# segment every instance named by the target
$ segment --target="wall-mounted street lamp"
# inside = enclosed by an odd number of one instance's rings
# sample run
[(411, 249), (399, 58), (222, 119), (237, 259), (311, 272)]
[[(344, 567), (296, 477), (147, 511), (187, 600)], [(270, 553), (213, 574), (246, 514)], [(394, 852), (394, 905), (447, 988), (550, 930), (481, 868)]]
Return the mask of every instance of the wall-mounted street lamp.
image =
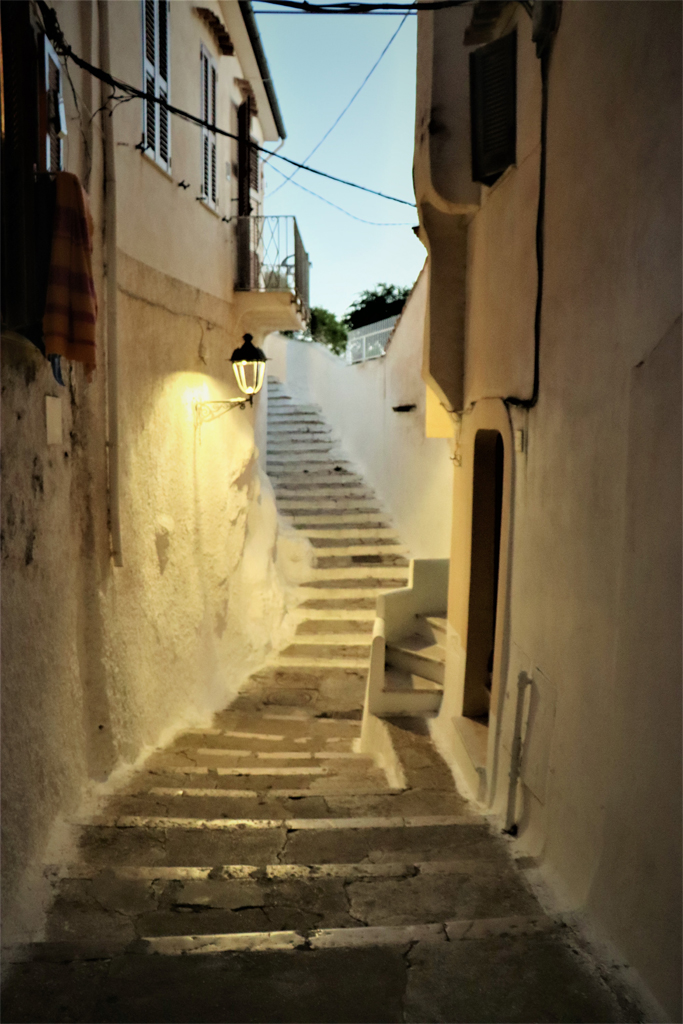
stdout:
[(253, 404), (253, 396), (261, 390), (264, 381), (266, 360), (265, 353), (253, 344), (252, 334), (244, 334), (243, 344), (232, 353), (231, 361), (236, 380), (243, 397), (233, 399), (209, 401), (196, 401), (194, 405), (197, 424), (212, 420), (232, 408), (238, 407), (243, 409)]

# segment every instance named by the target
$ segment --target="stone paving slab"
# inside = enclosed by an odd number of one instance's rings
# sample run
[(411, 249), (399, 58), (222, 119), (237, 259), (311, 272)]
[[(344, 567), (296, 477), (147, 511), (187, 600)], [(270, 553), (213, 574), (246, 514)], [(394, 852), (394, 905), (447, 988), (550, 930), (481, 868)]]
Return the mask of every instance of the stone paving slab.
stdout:
[(176, 957), (119, 955), (100, 961), (62, 963), (38, 962), (16, 965), (3, 999), (4, 1022), (98, 1024), (102, 1022), (163, 1022), (182, 1024), (189, 1022), (321, 1022), (486, 1022), (582, 1024), (639, 1020), (632, 1007), (619, 1000), (556, 933), (456, 942), (407, 941), (402, 944), (267, 952), (234, 952)]

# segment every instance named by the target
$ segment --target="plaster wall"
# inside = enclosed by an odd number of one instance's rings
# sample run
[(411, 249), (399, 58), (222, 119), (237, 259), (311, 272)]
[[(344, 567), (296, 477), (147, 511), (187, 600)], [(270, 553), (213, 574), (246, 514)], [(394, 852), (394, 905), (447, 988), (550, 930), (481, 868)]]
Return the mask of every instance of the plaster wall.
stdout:
[[(307, 560), (306, 546), (279, 528), (272, 490), (259, 465), (255, 436), (261, 398), (245, 410), (234, 409), (198, 426), (193, 402), (233, 397), (238, 393), (229, 360), (243, 328), (230, 295), (232, 275), (216, 275), (211, 256), (219, 241), (202, 227), (209, 214), (183, 192), (191, 217), (186, 234), (165, 257), (162, 236), (146, 250), (149, 216), (169, 180), (136, 151), (118, 159), (118, 324), (120, 489), (123, 566), (115, 569), (110, 558), (107, 482), (107, 370), (105, 350), (104, 216), (100, 116), (91, 123), (88, 153), (69, 89), (64, 90), (69, 122), (67, 167), (88, 183), (95, 224), (93, 266), (98, 301), (97, 370), (89, 383), (80, 364), (62, 362), (66, 387), (58, 386), (47, 361), (24, 338), (3, 335), (2, 674), (3, 943), (39, 937), (48, 891), (42, 875), (44, 860), (68, 839), (63, 823), (96, 798), (99, 786), (184, 724), (205, 722), (213, 710), (227, 704), (243, 679), (274, 646), (293, 592), (290, 584)], [(97, 4), (57, 4), (61, 26), (76, 51), (97, 57)], [(45, 396), (60, 400), (62, 443), (47, 444)], [(99, 89), (71, 68), (80, 101), (99, 104)], [(139, 3), (113, 5), (123, 23), (136, 11), (134, 41), (139, 46)], [(146, 168), (137, 185), (125, 184), (128, 157)], [(115, 70), (126, 61), (126, 42), (112, 39)], [(172, 18), (185, 16), (191, 5), (172, 5)], [(125, 245), (148, 258), (149, 263), (126, 252)], [(175, 235), (176, 227), (165, 219), (165, 232)]]
[[(420, 370), (428, 275), (425, 268), (420, 275), (391, 338), (384, 357), (351, 366), (319, 345), (295, 341), (275, 334), (267, 339), (268, 372), (278, 377), (299, 400), (319, 405), (350, 457), (376, 491), (413, 558), (447, 557), (450, 540), (451, 475), (450, 442), (444, 438), (425, 438), (426, 393)], [(416, 408), (408, 413), (395, 413), (393, 406), (415, 404)]]
[[(680, 4), (564, 4), (550, 64), (544, 282), (538, 404), (529, 412), (510, 406), (511, 428), (523, 437), (524, 451), (514, 450), (514, 489), (510, 511), (509, 636), (497, 723), (501, 742), (489, 747), (487, 800), (499, 813), (505, 810), (510, 733), (519, 671), (532, 675), (535, 706), (528, 709), (518, 813), (518, 850), (531, 858), (562, 908), (586, 912), (596, 932), (609, 941), (662, 1006), (660, 1019), (681, 1020), (680, 850), (681, 813), (680, 660), (680, 401), (681, 221)], [(519, 10), (518, 161), (483, 197), (468, 227), (468, 293), (465, 376), (466, 405), (479, 410), (483, 398), (529, 397), (533, 376), (533, 311), (537, 291), (533, 249), (538, 177), (539, 71), (530, 41), (531, 24)], [(459, 714), (451, 698), (463, 684), (465, 639), (462, 630), (463, 587), (449, 605), (452, 653), (443, 714)], [(472, 503), (466, 479), (456, 468), (454, 510)], [(457, 766), (467, 755), (452, 742), (449, 755)]]
[[(237, 162), (237, 142), (217, 135), (218, 203), (216, 211), (196, 198), (201, 195), (201, 129), (179, 118), (171, 118), (171, 175), (135, 148), (142, 134), (142, 105), (139, 100), (119, 106), (114, 113), (119, 203), (125, 203), (126, 213), (119, 226), (119, 246), (131, 257), (224, 300), (231, 301), (233, 278), (234, 228), (220, 219), (236, 214), (236, 176), (226, 179), (226, 165)], [(194, 4), (182, 2), (170, 4), (171, 72), (171, 103), (200, 116), (200, 48), (202, 43), (217, 64), (217, 123), (231, 131), (231, 106), (243, 102), (234, 78), (246, 78), (238, 56), (221, 56), (210, 28), (197, 14)], [(142, 56), (141, 9), (137, 2), (114, 4), (111, 13), (112, 74), (139, 87), (142, 80)], [(253, 134), (262, 142), (263, 132), (258, 119), (253, 119)], [(221, 17), (219, 4), (209, 1), (207, 6)], [(190, 184), (189, 188), (178, 187), (180, 181)]]

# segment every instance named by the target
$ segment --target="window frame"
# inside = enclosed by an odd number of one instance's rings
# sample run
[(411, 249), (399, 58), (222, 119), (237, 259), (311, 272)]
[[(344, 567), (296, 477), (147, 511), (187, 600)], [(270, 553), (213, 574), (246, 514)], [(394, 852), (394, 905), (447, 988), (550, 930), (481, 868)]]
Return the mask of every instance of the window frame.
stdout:
[[(200, 165), (201, 201), (216, 212), (219, 207), (218, 164), (218, 148), (216, 132), (202, 126), (200, 136)], [(206, 45), (202, 42), (200, 46), (200, 119), (214, 125), (217, 125), (217, 102), (218, 84), (217, 63)]]
[(517, 29), (513, 30), (470, 52), (469, 65), (472, 180), (491, 187), (509, 167), (516, 165), (517, 133)]
[[(42, 158), (44, 159), (44, 170), (50, 173), (54, 173), (64, 170), (65, 160), (65, 151), (64, 140), (67, 135), (66, 117), (63, 88), (64, 74), (62, 66), (58, 56), (48, 38), (43, 36), (43, 97), (44, 101), (42, 114), (41, 139)], [(60, 130), (56, 135), (59, 147), (58, 166), (52, 167), (52, 138), (50, 130), (51, 119), (55, 120), (59, 118)], [(58, 87), (56, 91), (57, 101), (57, 108), (51, 116), (51, 113), (50, 65), (56, 68), (58, 76)]]
[[(171, 63), (170, 40), (170, 0), (141, 0), (142, 79), (142, 90), (157, 99), (163, 97), (169, 103), (171, 96), (170, 85)], [(166, 172), (171, 174), (171, 115), (157, 102), (144, 101), (142, 117), (142, 152)], [(163, 4), (165, 11), (165, 37), (166, 77), (161, 75), (160, 18), (160, 9)], [(153, 59), (148, 55), (147, 11), (151, 8), (153, 15), (153, 23), (152, 28), (154, 35), (152, 43)], [(165, 127), (165, 155), (163, 151), (163, 131)]]

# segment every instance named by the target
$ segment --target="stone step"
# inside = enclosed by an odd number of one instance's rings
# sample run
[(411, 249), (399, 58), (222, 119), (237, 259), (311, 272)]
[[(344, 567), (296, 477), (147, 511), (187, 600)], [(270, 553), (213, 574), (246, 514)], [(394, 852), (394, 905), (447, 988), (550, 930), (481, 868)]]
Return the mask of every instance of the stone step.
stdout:
[(491, 856), (492, 838), (486, 825), (456, 815), (388, 818), (363, 818), (289, 819), (270, 821), (174, 818), (161, 816), (118, 818), (110, 824), (91, 824), (80, 827), (78, 835), (79, 860), (100, 867), (127, 865), (146, 866), (200, 865), (233, 863), (263, 866), (276, 862), (294, 864), (381, 862), (401, 860), (436, 861)]
[(335, 463), (332, 467), (318, 466), (311, 468), (306, 468), (299, 470), (296, 466), (289, 467), (271, 468), (268, 474), (273, 483), (299, 483), (324, 483), (336, 481), (347, 482), (364, 482), (363, 478), (351, 469)]
[(314, 549), (328, 549), (328, 553), (351, 548), (359, 549), (351, 553), (379, 554), (388, 553), (403, 553), (408, 551), (395, 536), (383, 536), (381, 530), (330, 531), (319, 531), (309, 530), (304, 532)]
[[(390, 589), (396, 589), (392, 583), (372, 581), (366, 586), (357, 586), (351, 581), (342, 581), (339, 586), (320, 584), (313, 585), (309, 584), (300, 586), (299, 593), (303, 603), (298, 608), (305, 610), (309, 608), (335, 608), (364, 609), (376, 607), (376, 597)], [(343, 603), (337, 604), (340, 599)]]
[(357, 590), (331, 589), (326, 592), (310, 588), (301, 588), (308, 595), (299, 607), (299, 610), (307, 611), (322, 611), (331, 612), (338, 610), (345, 614), (350, 611), (371, 611), (374, 620), (376, 612), (376, 599), (383, 590), (378, 588)]
[(298, 623), (295, 634), (297, 638), (309, 635), (318, 636), (322, 634), (337, 635), (348, 634), (355, 638), (357, 634), (371, 635), (373, 627), (373, 619), (372, 614), (366, 614), (366, 618), (340, 618), (340, 610), (328, 611), (325, 618), (307, 618)]
[(394, 589), (407, 586), (407, 575), (400, 567), (380, 565), (373, 565), (367, 566), (359, 565), (354, 567), (326, 568), (310, 568), (310, 578), (304, 585), (308, 588), (312, 587), (341, 588), (365, 588), (369, 587)]
[(422, 716), (434, 714), (440, 709), (443, 695), (443, 688), (438, 682), (388, 666), (385, 671), (382, 699), (382, 714), (400, 716)]
[(321, 410), (318, 406), (306, 404), (300, 404), (295, 402), (291, 399), (283, 397), (280, 401), (276, 399), (276, 403), (269, 408), (269, 419), (273, 416), (281, 415), (286, 412), (291, 412), (299, 414), (312, 414), (321, 416)]
[(284, 656), (323, 657), (341, 657), (362, 658), (369, 655), (371, 640), (370, 633), (365, 636), (357, 634), (327, 633), (326, 634), (300, 635), (279, 653)]
[(340, 502), (349, 502), (354, 506), (360, 502), (368, 501), (376, 505), (377, 500), (372, 491), (364, 485), (356, 485), (347, 483), (334, 487), (311, 486), (299, 488), (295, 486), (276, 486), (275, 491), (277, 504), (286, 507), (292, 503), (314, 507), (318, 507), (321, 502), (330, 503), (329, 507), (335, 507)]
[(319, 412), (302, 410), (294, 408), (290, 409), (274, 410), (268, 417), (267, 423), (268, 427), (295, 424), (313, 424), (325, 427), (329, 426), (321, 416)]
[(306, 440), (299, 441), (291, 437), (287, 441), (277, 442), (269, 439), (266, 448), (266, 455), (268, 459), (278, 459), (284, 456), (292, 456), (296, 459), (300, 457), (305, 457), (307, 461), (311, 456), (326, 455), (333, 459), (336, 453), (337, 445), (336, 441), (328, 440)]
[(322, 529), (327, 530), (335, 529), (344, 530), (351, 528), (359, 530), (389, 529), (386, 519), (381, 513), (373, 512), (340, 512), (333, 514), (326, 512), (320, 512), (312, 514), (289, 512), (286, 517), (296, 529), (306, 531)]
[[(15, 969), (3, 997), (3, 1016), (6, 1021), (52, 1022), (62, 1020), (97, 1022), (126, 1021), (321, 1021), (591, 1021), (614, 1022), (634, 1018), (599, 972), (589, 969), (583, 956), (577, 956), (571, 930), (563, 927), (563, 921), (536, 914), (511, 918), (447, 921), (441, 914), (437, 921), (412, 925), (289, 930), (193, 936), (188, 920), (186, 935), (151, 938), (129, 943), (64, 942), (27, 945), (11, 950)], [(503, 984), (495, 984), (500, 963), (505, 971)]]
[[(246, 820), (308, 818), (320, 819), (333, 818), (346, 819), (361, 816), (386, 816), (391, 818), (429, 813), (464, 813), (464, 803), (457, 793), (447, 794), (430, 791), (404, 791), (387, 789), (369, 795), (357, 789), (350, 794), (338, 790), (314, 792), (303, 790), (264, 791), (215, 789), (196, 785), (179, 787), (155, 786), (147, 791), (131, 792), (111, 800), (107, 812), (117, 820), (121, 817), (157, 817)], [(366, 789), (372, 788), (368, 782)]]
[[(282, 489), (294, 490), (299, 493), (317, 489), (327, 489), (332, 493), (339, 493), (346, 488), (363, 488), (368, 489), (366, 483), (361, 477), (345, 472), (338, 473), (333, 470), (322, 473), (314, 472), (305, 472), (293, 474), (279, 474), (269, 473), (269, 477), (275, 490)], [(370, 493), (374, 493), (370, 488)]]
[(367, 657), (341, 657), (317, 656), (313, 655), (307, 656), (282, 653), (276, 656), (268, 662), (272, 666), (288, 668), (351, 668), (366, 671), (369, 663), (369, 652)]
[(315, 550), (312, 557), (312, 565), (316, 568), (347, 568), (355, 566), (370, 566), (374, 565), (408, 567), (409, 559), (399, 550), (386, 549), (374, 552), (370, 549), (366, 552), (359, 552), (351, 547), (350, 552), (338, 549), (333, 553), (323, 554)]
[(396, 643), (386, 644), (386, 664), (406, 672), (443, 684), (445, 676), (445, 648), (419, 635), (415, 634)]
[(541, 909), (510, 868), (506, 873), (496, 864), (497, 871), (478, 871), (471, 862), (450, 862), (451, 871), (429, 871), (429, 860), (419, 867), (407, 863), (402, 873), (375, 873), (346, 877), (320, 871), (315, 877), (296, 877), (296, 867), (289, 878), (285, 871), (242, 878), (229, 877), (141, 878), (112, 878), (106, 871), (87, 878), (64, 878), (59, 881), (46, 937), (48, 941), (65, 941), (77, 934), (80, 939), (137, 938), (190, 935), (240, 934), (251, 931), (346, 928), (417, 925), (438, 920), (464, 921), (539, 915)]
[(165, 790), (210, 789), (223, 793), (258, 793), (260, 800), (284, 791), (329, 797), (332, 793), (347, 796), (365, 791), (380, 791), (387, 788), (386, 777), (380, 769), (371, 767), (362, 771), (348, 771), (348, 767), (330, 762), (328, 766), (301, 766), (297, 769), (281, 768), (246, 770), (238, 768), (220, 769), (213, 767), (190, 766), (176, 767), (158, 767), (139, 773), (135, 782), (128, 787), (148, 791), (161, 788)]
[[(308, 751), (304, 750), (292, 750), (252, 751), (238, 748), (212, 744), (205, 747), (188, 746), (182, 749), (166, 749), (153, 753), (146, 763), (147, 770), (162, 770), (176, 768), (186, 771), (203, 768), (210, 768), (220, 775), (237, 774), (244, 776), (253, 775), (274, 775), (279, 772), (292, 775), (307, 774), (327, 774), (333, 771), (337, 774), (356, 774), (372, 767), (371, 759), (359, 755), (331, 750)], [(341, 656), (344, 665), (350, 660)]]
[(296, 466), (300, 472), (307, 466), (315, 469), (329, 466), (333, 470), (336, 465), (346, 466), (350, 467), (348, 460), (341, 458), (337, 459), (330, 457), (329, 452), (323, 450), (319, 452), (315, 451), (303, 453), (291, 452), (280, 452), (267, 458), (268, 469), (278, 467), (287, 468)]
[(350, 608), (342, 613), (342, 609), (334, 607), (333, 602), (325, 602), (319, 607), (308, 607), (305, 602), (291, 613), (291, 621), (297, 623), (297, 630), (301, 625), (311, 623), (311, 628), (302, 631), (314, 631), (317, 627), (334, 629), (333, 623), (338, 622), (354, 623), (364, 631), (371, 631), (374, 623), (375, 613), (374, 605), (366, 607)]

